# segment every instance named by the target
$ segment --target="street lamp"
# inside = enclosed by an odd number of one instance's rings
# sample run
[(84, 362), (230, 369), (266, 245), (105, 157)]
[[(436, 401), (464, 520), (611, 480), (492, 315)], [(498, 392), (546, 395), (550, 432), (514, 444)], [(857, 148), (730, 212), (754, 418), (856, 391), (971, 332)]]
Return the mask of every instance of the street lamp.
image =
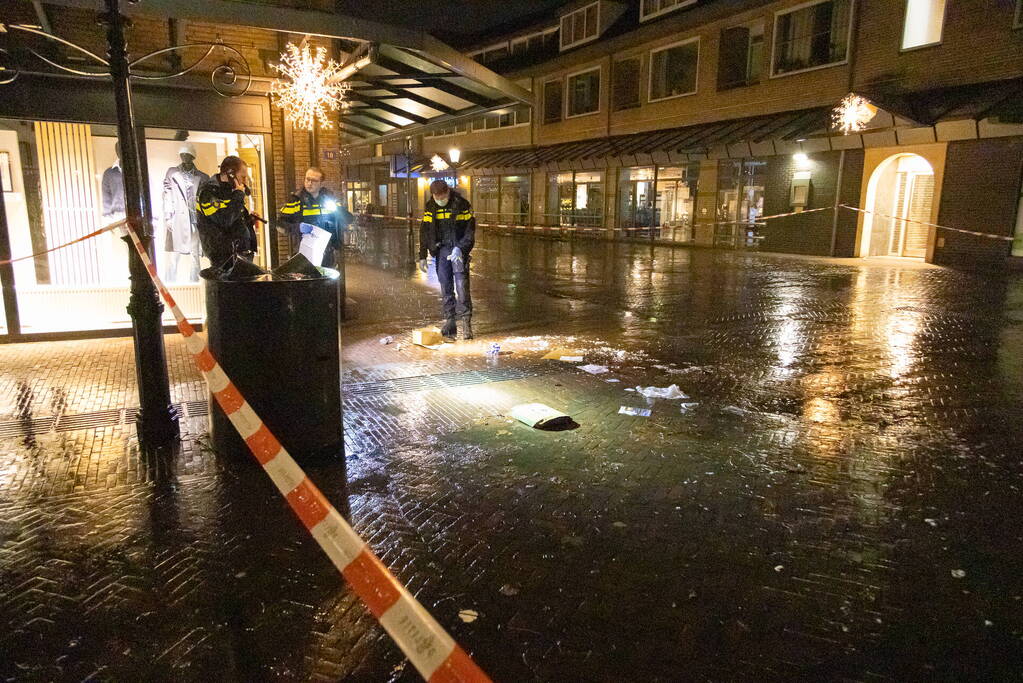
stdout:
[(448, 159), (453, 167), (459, 163), (461, 156), (461, 151), (458, 147), (453, 147), (449, 149), (448, 155)]

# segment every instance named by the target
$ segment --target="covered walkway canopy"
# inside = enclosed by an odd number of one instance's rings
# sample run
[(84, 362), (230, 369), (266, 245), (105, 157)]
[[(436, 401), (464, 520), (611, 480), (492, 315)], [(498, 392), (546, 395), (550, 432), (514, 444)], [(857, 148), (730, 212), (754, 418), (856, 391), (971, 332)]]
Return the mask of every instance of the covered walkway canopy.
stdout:
[[(322, 37), (341, 40), (348, 51), (348, 62), (367, 55), (370, 62), (348, 81), (353, 87), (349, 111), (341, 115), (341, 129), (350, 142), (374, 142), (403, 137), (427, 127), (518, 104), (533, 105), (532, 93), (484, 67), (442, 42), (422, 31), (348, 16), (344, 14), (224, 0), (146, 0), (122, 5), (128, 15), (160, 15), (172, 18)], [(96, 0), (48, 0), (52, 4), (94, 10), (100, 5)]]

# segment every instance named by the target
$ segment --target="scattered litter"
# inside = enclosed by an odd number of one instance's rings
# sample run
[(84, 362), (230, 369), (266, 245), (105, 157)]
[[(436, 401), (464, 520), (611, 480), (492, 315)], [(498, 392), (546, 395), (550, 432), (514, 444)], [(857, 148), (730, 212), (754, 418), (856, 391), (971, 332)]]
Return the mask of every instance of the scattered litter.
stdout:
[(784, 569), (784, 565), (778, 565), (774, 567), (774, 571), (779, 572), (780, 572)]
[(604, 380), (609, 383), (618, 383), (621, 381), (618, 379), (614, 378), (611, 378)]
[(728, 406), (722, 409), (722, 413), (723, 412), (739, 416), (743, 416), (747, 415), (749, 411), (743, 409), (736, 406)]
[(382, 345), (388, 345), (394, 342), (394, 338), (391, 336), (385, 336), (378, 341)]
[(625, 522), (617, 521), (612, 524), (613, 527), (620, 528), (625, 528), (628, 526)]
[(602, 374), (608, 372), (608, 368), (604, 366), (592, 364), (586, 364), (588, 365), (578, 366), (578, 369), (582, 370), (588, 373), (593, 375)]
[(933, 527), (937, 527), (937, 520), (929, 518), (924, 518), (924, 522)]
[(499, 591), (502, 595), (509, 596), (513, 596), (519, 594), (519, 589), (511, 584), (506, 584), (500, 588)]
[(684, 399), (689, 397), (680, 390), (677, 385), (673, 384), (667, 387), (636, 387), (635, 391), (648, 398), (675, 399)]
[(993, 626), (993, 622), (990, 620), (985, 619), (984, 621), (984, 625), (987, 627), (989, 627)]
[(960, 579), (965, 578), (966, 574), (965, 570), (959, 569), (955, 569), (950, 571), (953, 578)]
[(510, 416), (531, 427), (538, 429), (554, 430), (571, 428), (575, 423), (571, 417), (544, 404), (538, 403), (522, 404), (513, 407), (510, 412)]
[(510, 431), (506, 430), (501, 430), (497, 432), (498, 437), (499, 436), (510, 435), (511, 433)]
[(435, 328), (423, 328), (417, 329), (412, 332), (412, 340), (413, 344), (430, 348), (442, 344), (443, 340), (439, 330)]
[(634, 388), (626, 388), (625, 391), (630, 392), (634, 392), (637, 390)]
[(680, 412), (685, 413), (694, 408), (700, 405), (698, 402), (684, 402), (680, 404)]
[(479, 614), (477, 611), (470, 609), (463, 609), (459, 611), (458, 615), (461, 620), (466, 623), (471, 623), (475, 621), (479, 618)]
[(649, 417), (651, 414), (651, 410), (646, 408), (638, 408), (627, 406), (621, 406), (619, 412), (621, 414), (636, 416)]
[(559, 361), (575, 363), (582, 362), (585, 358), (582, 356), (560, 356)]
[(486, 353), (487, 357), (496, 357), (500, 355), (501, 351), (501, 347), (499, 343), (493, 342), (489, 344)]
[(575, 349), (561, 347), (552, 349), (552, 350), (541, 358), (545, 360), (565, 360), (565, 357), (573, 358), (578, 357), (581, 362), (582, 358), (579, 351)]

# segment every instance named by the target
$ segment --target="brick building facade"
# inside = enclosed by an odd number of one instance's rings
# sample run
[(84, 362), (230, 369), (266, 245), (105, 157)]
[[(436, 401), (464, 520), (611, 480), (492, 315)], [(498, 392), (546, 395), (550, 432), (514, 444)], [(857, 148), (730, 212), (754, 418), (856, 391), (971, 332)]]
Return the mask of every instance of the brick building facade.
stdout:
[[(661, 2), (567, 2), (557, 17), (468, 46), (467, 54), (530, 89), (536, 103), (530, 116), (512, 110), (435, 128), (411, 142), (422, 158), (461, 149), (460, 183), (489, 222), (588, 232), (605, 237), (638, 237), (706, 245), (751, 246), (773, 251), (836, 256), (903, 256), (971, 268), (1004, 264), (1011, 256), (1019, 218), (1023, 129), (1023, 3), (1014, 1), (868, 2), (864, 0), (766, 0), (739, 3), (720, 0)], [(848, 92), (864, 96), (878, 111), (862, 132), (845, 135), (833, 128), (830, 114)], [(369, 145), (353, 138), (350, 173), (367, 173), (401, 151), (397, 140), (384, 136)], [(937, 229), (932, 224), (988, 233), (995, 238)], [(683, 166), (690, 181), (683, 191), (674, 180)], [(805, 212), (760, 223), (760, 216)], [(1023, 256), (1023, 238), (1016, 238), (1015, 253)], [(977, 196), (992, 196), (981, 209)]]

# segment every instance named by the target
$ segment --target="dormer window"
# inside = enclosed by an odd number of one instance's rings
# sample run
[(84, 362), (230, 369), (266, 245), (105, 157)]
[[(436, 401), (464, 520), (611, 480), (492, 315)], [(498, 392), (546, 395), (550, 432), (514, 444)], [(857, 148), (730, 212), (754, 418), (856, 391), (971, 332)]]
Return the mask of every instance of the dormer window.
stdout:
[(597, 38), (599, 33), (599, 2), (595, 2), (570, 13), (561, 18), (560, 29), (560, 47), (562, 51), (591, 41)]
[(695, 4), (697, 0), (642, 0), (640, 11), (640, 20), (645, 21), (662, 15), (681, 8)]

